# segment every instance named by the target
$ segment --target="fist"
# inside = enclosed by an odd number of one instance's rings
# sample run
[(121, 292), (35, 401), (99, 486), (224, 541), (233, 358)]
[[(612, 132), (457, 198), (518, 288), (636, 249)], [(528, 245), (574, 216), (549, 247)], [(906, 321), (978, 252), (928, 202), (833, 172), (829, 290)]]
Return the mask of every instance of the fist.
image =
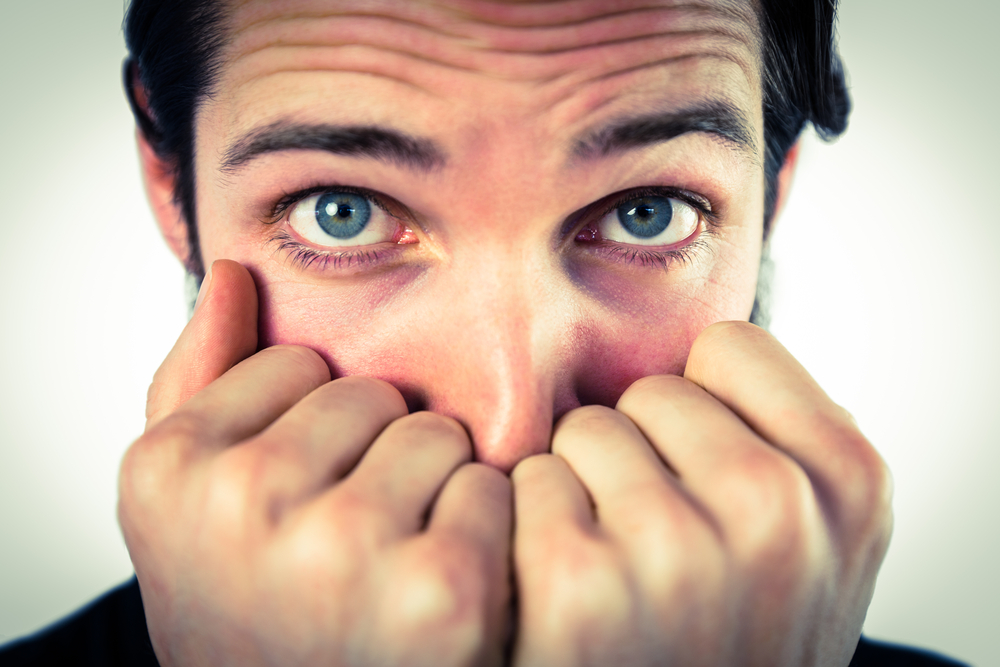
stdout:
[(520, 608), (515, 663), (521, 665), (671, 665), (847, 666), (853, 653), (891, 532), (890, 479), (882, 461), (846, 411), (833, 403), (789, 354), (766, 332), (748, 323), (713, 324), (695, 341), (683, 377), (657, 376), (641, 379), (626, 391), (614, 409), (590, 405), (567, 414), (556, 426), (551, 453), (524, 460), (513, 472), (516, 523), (514, 557)]
[(428, 413), (409, 414), (401, 394), (385, 382), (361, 377), (333, 380), (321, 356), (304, 347), (275, 346), (256, 353), (256, 293), (250, 275), (238, 263), (218, 261), (196, 312), (151, 387), (147, 430), (125, 455), (120, 476), (119, 521), (136, 570), (154, 648), (161, 665), (459, 665), (500, 663), (507, 615), (510, 496), (509, 480), (497, 471), (470, 462), (472, 451), (466, 431), (452, 419)]

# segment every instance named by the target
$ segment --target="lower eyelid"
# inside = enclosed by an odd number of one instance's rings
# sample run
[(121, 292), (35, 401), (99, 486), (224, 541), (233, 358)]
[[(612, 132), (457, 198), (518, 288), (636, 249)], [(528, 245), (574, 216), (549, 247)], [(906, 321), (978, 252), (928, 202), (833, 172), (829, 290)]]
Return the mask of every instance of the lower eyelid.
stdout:
[(707, 245), (706, 236), (712, 236), (711, 225), (699, 213), (699, 220), (694, 231), (685, 239), (667, 247), (661, 247), (632, 244), (598, 238), (591, 240), (578, 241), (579, 245), (590, 247), (590, 251), (618, 263), (665, 269), (677, 262), (686, 263), (694, 259)]
[(376, 265), (391, 258), (405, 247), (387, 244), (374, 244), (343, 249), (334, 248), (326, 249), (317, 249), (300, 242), (284, 230), (279, 230), (264, 242), (264, 248), (272, 247), (272, 257), (279, 253), (284, 255), (285, 260), (303, 270), (323, 271), (328, 269), (333, 270), (360, 269), (364, 267)]
[(614, 262), (630, 266), (634, 265), (665, 270), (678, 263), (683, 265), (696, 259), (706, 246), (705, 242), (700, 235), (695, 240), (679, 248), (666, 251), (651, 250), (644, 246), (633, 246), (617, 243), (601, 243), (592, 251)]

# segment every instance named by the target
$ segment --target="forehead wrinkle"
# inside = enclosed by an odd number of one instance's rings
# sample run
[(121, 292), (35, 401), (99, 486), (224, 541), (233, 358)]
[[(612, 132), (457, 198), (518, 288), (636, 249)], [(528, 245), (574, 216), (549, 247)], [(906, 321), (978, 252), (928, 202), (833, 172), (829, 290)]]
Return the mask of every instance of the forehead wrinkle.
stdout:
[(697, 12), (680, 15), (673, 9), (655, 9), (619, 14), (614, 18), (581, 26), (550, 28), (536, 27), (515, 29), (473, 26), (462, 32), (396, 18), (359, 13), (309, 17), (283, 16), (245, 28), (234, 40), (233, 49), (239, 57), (273, 46), (319, 46), (370, 45), (423, 54), (438, 53), (436, 60), (458, 60), (462, 49), (498, 53), (547, 55), (631, 41), (637, 39), (702, 32), (723, 35), (748, 44), (755, 44), (757, 34), (744, 25), (720, 19), (712, 12)]
[[(672, 39), (699, 35), (727, 37), (734, 43), (757, 52), (756, 24), (734, 23), (718, 17), (731, 12), (727, 6), (686, 3), (668, 7), (639, 6), (597, 16), (587, 16), (585, 23), (574, 26), (510, 28), (447, 21), (438, 16), (432, 22), (415, 12), (399, 12), (398, 4), (384, 2), (372, 3), (366, 12), (328, 11), (324, 17), (277, 14), (279, 8), (297, 7), (304, 3), (284, 2), (264, 5), (271, 10), (237, 24), (229, 55), (232, 63), (275, 47), (306, 47), (345, 49), (367, 46), (378, 52), (403, 56), (459, 71), (476, 72), (502, 79), (526, 79), (545, 82), (622, 58), (632, 59), (631, 68), (639, 65)], [(379, 14), (370, 10), (391, 6), (398, 11), (395, 15)], [(356, 50), (347, 59), (357, 65), (360, 59)], [(333, 57), (321, 67), (337, 67)], [(385, 67), (378, 73), (388, 75)], [(410, 78), (396, 75), (399, 80)]]
[(425, 25), (462, 22), (513, 28), (538, 28), (570, 26), (644, 10), (667, 9), (688, 9), (712, 11), (755, 26), (757, 16), (753, 8), (760, 0), (552, 0), (548, 1), (502, 0), (366, 0), (360, 9), (356, 0), (228, 0), (229, 16), (239, 13), (244, 19), (235, 27), (242, 29), (281, 15), (295, 14), (307, 18), (341, 15), (364, 15), (393, 16), (399, 19)]
[(735, 57), (727, 51), (720, 50), (718, 51), (706, 51), (694, 53), (688, 53), (666, 58), (654, 60), (639, 65), (627, 67), (599, 74), (582, 82), (583, 84), (594, 83), (631, 75), (642, 71), (702, 58), (717, 59), (737, 65), (750, 83), (756, 86), (760, 76), (751, 64), (741, 59)]
[(754, 25), (757, 16), (738, 0), (693, 1), (655, 2), (648, 0), (560, 0), (536, 2), (493, 0), (456, 0), (447, 3), (457, 14), (480, 23), (511, 27), (536, 27), (565, 26), (585, 23), (593, 20), (653, 8), (684, 9), (688, 8), (715, 10)]
[[(676, 34), (661, 35), (583, 49), (543, 55), (506, 54), (501, 61), (480, 58), (470, 62), (449, 62), (405, 50), (356, 44), (336, 46), (270, 46), (256, 52), (245, 54), (229, 68), (234, 77), (243, 69), (247, 79), (281, 71), (340, 71), (377, 75), (401, 81), (438, 96), (447, 96), (447, 84), (437, 91), (432, 83), (440, 77), (442, 69), (506, 80), (542, 84), (561, 79), (572, 85), (665, 65), (693, 56), (708, 53), (730, 60), (741, 68), (749, 81), (757, 82), (754, 56), (740, 57), (746, 45), (727, 36), (710, 32), (692, 31)], [(457, 81), (450, 84), (457, 93), (467, 89), (467, 81)]]
[(241, 63), (234, 63), (230, 70), (234, 89), (238, 89), (288, 74), (352, 75), (389, 81), (438, 99), (443, 99), (447, 96), (432, 84), (443, 74), (451, 71), (473, 76), (476, 71), (443, 64), (408, 53), (362, 46), (339, 46), (336, 53), (331, 53), (329, 49), (320, 47), (276, 46), (243, 57)]
[(489, 25), (469, 25), (466, 32), (486, 49), (498, 52), (517, 52), (547, 54), (630, 40), (636, 38), (704, 31), (727, 35), (736, 40), (757, 46), (759, 40), (755, 22), (735, 21), (726, 13), (701, 6), (685, 5), (673, 7), (646, 7), (595, 17), (576, 23), (553, 26), (525, 26), (514, 29)]

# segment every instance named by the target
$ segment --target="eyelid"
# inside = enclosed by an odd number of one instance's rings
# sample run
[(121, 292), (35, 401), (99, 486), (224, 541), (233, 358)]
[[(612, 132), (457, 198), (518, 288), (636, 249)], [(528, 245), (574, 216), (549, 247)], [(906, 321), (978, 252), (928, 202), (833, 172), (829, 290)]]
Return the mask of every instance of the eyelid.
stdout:
[[(614, 194), (593, 206), (601, 206), (599, 214), (587, 213), (582, 216), (588, 223), (593, 220), (599, 220), (627, 202), (642, 197), (663, 197), (676, 199), (691, 206), (701, 214), (712, 227), (718, 224), (718, 216), (713, 212), (711, 203), (708, 199), (690, 191), (668, 186), (645, 186)], [(611, 202), (606, 205), (602, 202)]]
[(699, 215), (699, 222), (695, 231), (685, 240), (669, 248), (658, 249), (654, 247), (624, 243), (597, 238), (595, 243), (585, 242), (590, 252), (618, 264), (635, 265), (666, 270), (676, 263), (683, 265), (693, 260), (709, 248), (708, 239), (716, 235), (720, 226), (720, 220), (709, 199), (687, 190), (669, 186), (644, 186), (613, 194), (589, 206), (579, 215), (572, 218), (570, 239), (579, 240), (579, 233), (592, 228), (625, 203), (643, 197), (664, 197), (677, 200), (691, 207)]
[(397, 219), (404, 219), (391, 209), (395, 207), (403, 208), (401, 204), (381, 193), (364, 188), (354, 186), (338, 185), (326, 183), (305, 188), (285, 195), (272, 205), (271, 209), (266, 213), (262, 221), (266, 224), (275, 224), (284, 218), (286, 213), (296, 205), (311, 196), (332, 191), (355, 194), (366, 198), (391, 217)]

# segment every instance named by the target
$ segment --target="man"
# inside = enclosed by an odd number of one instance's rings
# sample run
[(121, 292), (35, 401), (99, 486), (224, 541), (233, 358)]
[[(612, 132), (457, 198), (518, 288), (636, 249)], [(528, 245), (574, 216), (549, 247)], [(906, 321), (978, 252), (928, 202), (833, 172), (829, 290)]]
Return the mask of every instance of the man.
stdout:
[[(147, 429), (122, 463), (120, 520), (136, 569), (152, 646), (161, 664), (677, 664), (842, 665), (850, 662), (890, 531), (888, 474), (873, 447), (774, 340), (750, 324), (766, 234), (792, 178), (795, 139), (807, 119), (830, 132), (842, 131), (848, 108), (830, 39), (832, 8), (721, 3), (292, 2), (133, 4), (126, 26), (134, 60), (125, 66), (149, 196), (167, 242), (203, 283), (195, 315), (150, 387)], [(803, 63), (790, 60), (807, 43)]]

